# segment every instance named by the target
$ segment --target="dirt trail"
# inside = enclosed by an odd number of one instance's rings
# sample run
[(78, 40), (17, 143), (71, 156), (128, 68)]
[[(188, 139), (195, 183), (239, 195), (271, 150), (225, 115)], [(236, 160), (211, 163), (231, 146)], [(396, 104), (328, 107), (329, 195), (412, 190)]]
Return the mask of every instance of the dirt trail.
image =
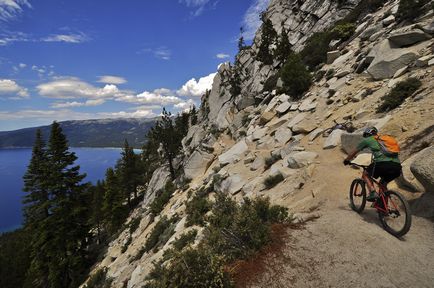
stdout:
[[(434, 287), (434, 223), (426, 219), (413, 216), (412, 226), (408, 234), (400, 240), (384, 231), (375, 210), (368, 206), (360, 216), (349, 208), (348, 189), (352, 179), (360, 175), (360, 171), (343, 166), (342, 162), (344, 155), (335, 150), (323, 150), (318, 146), (311, 145), (308, 150), (317, 150), (320, 155), (320, 163), (316, 167), (312, 182), (306, 184), (302, 192), (287, 200), (285, 204), (293, 206), (296, 211), (307, 212), (319, 207), (315, 212), (319, 214), (320, 218), (306, 223), (302, 229), (289, 229), (286, 243), (282, 251), (268, 257), (265, 264), (266, 270), (250, 287), (419, 287)], [(310, 202), (302, 201), (315, 189), (317, 190), (316, 195)], [(294, 205), (298, 200), (301, 205)], [(407, 198), (412, 196), (405, 193)]]

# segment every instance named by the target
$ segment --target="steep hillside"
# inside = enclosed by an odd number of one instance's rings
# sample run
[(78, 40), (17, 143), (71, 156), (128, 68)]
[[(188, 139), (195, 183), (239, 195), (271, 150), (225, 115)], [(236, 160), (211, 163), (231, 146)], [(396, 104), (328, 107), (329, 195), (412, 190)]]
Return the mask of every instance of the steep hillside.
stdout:
[[(279, 71), (281, 64), (263, 65), (255, 59), (262, 34), (258, 31), (253, 46), (240, 52), (239, 59), (243, 74), (240, 95), (231, 95), (230, 77), (234, 70), (230, 64), (222, 65), (214, 80), (212, 91), (203, 96), (198, 125), (192, 126), (183, 141), (184, 153), (179, 159), (185, 173), (177, 180), (192, 181), (175, 192), (158, 216), (153, 217), (149, 207), (169, 178), (168, 167), (162, 166), (155, 171), (146, 191), (142, 205), (130, 217), (127, 224), (140, 219), (139, 228), (132, 233), (126, 228), (110, 245), (93, 272), (105, 270), (113, 287), (145, 287), (154, 262), (162, 259), (163, 255), (180, 236), (194, 228), (198, 230), (195, 245), (203, 239), (203, 226), (187, 227), (187, 202), (204, 191), (211, 191), (203, 196), (215, 201), (215, 192), (225, 193), (241, 203), (243, 198), (269, 197), (272, 203), (288, 207), (297, 225), (288, 226), (280, 237), (281, 245), (263, 250), (253, 264), (241, 266), (236, 287), (431, 287), (434, 282), (434, 248), (431, 243), (434, 238), (434, 151), (434, 96), (433, 12), (428, 8), (411, 22), (403, 19), (398, 9), (399, 1), (371, 1), (382, 4), (370, 13), (357, 1), (290, 1), (271, 1), (267, 12), (277, 32), (284, 22), (294, 50), (301, 51), (313, 32), (331, 28), (336, 21), (359, 9), (352, 21), (354, 29), (347, 39), (330, 42), (326, 63), (314, 69), (315, 77), (309, 90), (299, 98), (281, 92), (278, 84), (271, 92), (263, 91), (264, 80)], [(343, 166), (342, 161), (362, 138), (362, 130), (368, 126), (375, 126), (383, 133), (394, 135), (402, 145), (403, 176), (388, 186), (401, 192), (410, 201), (413, 214), (413, 224), (408, 234), (399, 239), (383, 230), (374, 209), (369, 207), (360, 215), (349, 208), (348, 191), (351, 181), (362, 172)], [(164, 215), (174, 220), (172, 232), (162, 237), (159, 250), (144, 252), (143, 248), (157, 225)], [(332, 130), (330, 134), (323, 134), (325, 129), (335, 126), (335, 122), (351, 121), (356, 131)], [(364, 154), (354, 161), (367, 163), (371, 156)], [(403, 94), (406, 99), (396, 102)], [(163, 261), (163, 265), (170, 265), (170, 261)]]
[[(69, 145), (73, 147), (122, 147), (126, 138), (132, 147), (141, 148), (145, 142), (145, 138), (147, 131), (155, 124), (155, 119), (142, 119), (132, 118), (130, 119), (105, 119), (83, 120), (68, 121), (60, 122), (60, 124), (69, 141)], [(41, 130), (46, 139), (50, 132), (50, 126), (36, 127), (28, 128), (12, 131), (4, 131), (0, 132), (0, 148), (23, 147), (32, 147), (37, 128)]]

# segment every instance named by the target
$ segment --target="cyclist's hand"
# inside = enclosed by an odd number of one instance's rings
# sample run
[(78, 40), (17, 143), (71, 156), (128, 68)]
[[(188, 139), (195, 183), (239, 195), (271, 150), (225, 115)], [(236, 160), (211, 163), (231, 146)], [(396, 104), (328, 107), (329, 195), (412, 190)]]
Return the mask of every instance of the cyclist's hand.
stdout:
[(351, 161), (347, 159), (346, 158), (343, 162), (344, 165), (347, 165), (351, 164)]

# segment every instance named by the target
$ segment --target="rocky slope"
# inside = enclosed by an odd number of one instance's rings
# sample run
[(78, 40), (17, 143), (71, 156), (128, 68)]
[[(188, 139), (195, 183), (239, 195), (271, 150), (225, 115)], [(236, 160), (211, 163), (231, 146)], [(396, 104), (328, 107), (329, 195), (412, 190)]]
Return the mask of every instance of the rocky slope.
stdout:
[[(135, 259), (157, 221), (150, 216), (148, 206), (168, 179), (168, 169), (162, 166), (154, 174), (142, 204), (129, 219), (141, 218), (140, 226), (131, 236), (132, 241), (122, 254), (122, 248), (128, 242), (129, 232), (127, 228), (111, 243), (103, 260), (95, 266), (95, 270), (106, 267), (108, 276), (113, 277), (113, 287), (141, 287), (155, 260), (159, 259), (174, 239), (185, 232), (185, 204), (190, 192), (203, 186), (213, 185), (214, 190), (228, 193), (238, 200), (247, 197), (267, 196), (275, 203), (289, 207), (298, 222), (305, 222), (302, 229), (288, 231), (287, 241), (282, 249), (265, 260), (265, 269), (244, 286), (253, 287), (430, 287), (434, 281), (434, 249), (432, 245), (434, 234), (433, 154), (434, 126), (434, 57), (433, 53), (434, 15), (430, 12), (416, 20), (415, 25), (395, 21), (398, 1), (390, 1), (377, 11), (362, 18), (352, 38), (329, 54), (328, 64), (320, 68), (331, 77), (319, 77), (300, 101), (292, 101), (289, 95), (263, 94), (261, 85), (270, 73), (275, 73), (272, 68), (259, 65), (248, 51), (239, 56), (246, 70), (242, 93), (233, 99), (224, 80), (230, 65), (222, 65), (214, 81), (212, 91), (203, 98), (200, 124), (192, 127), (183, 142), (184, 152), (183, 165), (186, 177), (192, 179), (189, 189), (176, 191), (160, 215), (180, 215), (174, 234), (157, 253), (149, 252)], [(381, 132), (393, 135), (401, 142), (404, 173), (400, 180), (390, 184), (390, 188), (398, 189), (410, 200), (413, 211), (413, 227), (403, 239), (397, 239), (383, 231), (373, 210), (368, 208), (362, 216), (352, 212), (348, 205), (348, 186), (361, 172), (342, 166), (342, 160), (361, 138), (361, 131), (368, 125), (377, 127)], [(338, 10), (336, 2), (322, 1), (291, 2), (274, 0), (268, 9), (277, 31), (282, 20), (289, 29), (290, 38), (296, 50), (300, 49), (309, 34), (327, 27), (345, 15), (357, 3), (347, 2), (348, 6)], [(375, 113), (382, 99), (396, 84), (411, 77), (419, 79), (423, 85), (398, 108), (386, 113)], [(327, 137), (322, 137), (323, 130), (333, 126), (335, 121), (351, 120), (357, 129), (353, 134), (335, 130)], [(280, 173), (285, 179), (272, 189), (265, 189), (264, 179)], [(212, 182), (214, 174), (219, 174), (220, 183)], [(366, 153), (355, 161), (367, 161)], [(254, 43), (259, 41), (261, 34), (259, 30)], [(266, 170), (266, 162), (272, 165)]]

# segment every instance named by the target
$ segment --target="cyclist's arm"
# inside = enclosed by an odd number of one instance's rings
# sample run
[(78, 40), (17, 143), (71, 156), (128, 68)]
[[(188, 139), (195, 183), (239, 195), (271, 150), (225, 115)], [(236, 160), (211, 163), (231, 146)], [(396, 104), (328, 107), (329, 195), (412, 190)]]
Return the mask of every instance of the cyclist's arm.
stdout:
[(349, 153), (346, 159), (344, 159), (350, 161), (362, 150), (357, 149), (356, 148), (353, 152)]
[(365, 148), (368, 147), (367, 143), (365, 139), (363, 139), (357, 146), (357, 148), (350, 153), (348, 155), (346, 159), (345, 160), (351, 161), (357, 154)]

